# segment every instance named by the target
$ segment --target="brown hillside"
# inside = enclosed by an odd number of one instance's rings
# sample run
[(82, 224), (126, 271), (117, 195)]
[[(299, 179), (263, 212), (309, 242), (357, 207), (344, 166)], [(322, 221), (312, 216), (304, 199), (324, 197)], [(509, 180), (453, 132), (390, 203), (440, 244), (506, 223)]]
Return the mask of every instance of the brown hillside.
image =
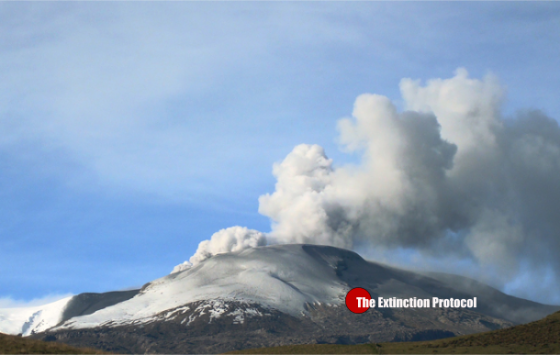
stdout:
[(375, 344), (347, 345), (329, 344), (319, 344), (299, 345), (254, 349), (249, 349), (233, 352), (239, 354), (344, 354), (370, 353), (378, 354), (499, 354), (520, 353), (535, 354), (539, 353), (546, 354), (560, 354), (560, 312), (556, 312), (540, 320), (523, 325), (520, 325), (505, 329), (432, 341), (416, 342), (398, 342)]
[(7, 335), (0, 332), (0, 354), (103, 354), (103, 352), (94, 349), (73, 347), (68, 345), (56, 342), (48, 342), (30, 339), (17, 336)]
[(523, 344), (536, 346), (542, 344), (560, 344), (560, 312), (556, 312), (540, 320), (523, 325), (514, 326), (510, 328), (461, 337), (443, 340), (441, 344), (446, 344), (460, 346), (466, 346), (478, 344), (495, 345)]

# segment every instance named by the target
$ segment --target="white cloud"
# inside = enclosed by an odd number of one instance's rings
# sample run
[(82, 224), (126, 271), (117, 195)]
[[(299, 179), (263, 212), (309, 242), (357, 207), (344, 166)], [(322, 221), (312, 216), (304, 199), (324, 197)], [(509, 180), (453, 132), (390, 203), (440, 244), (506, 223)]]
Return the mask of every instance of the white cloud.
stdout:
[(513, 280), (529, 266), (536, 277), (544, 265), (560, 267), (556, 254), (560, 251), (560, 224), (554, 211), (560, 210), (560, 189), (557, 178), (560, 173), (560, 129), (557, 122), (538, 112), (524, 112), (513, 119), (505, 120), (500, 113), (503, 92), (495, 77), (490, 75), (482, 80), (469, 78), (465, 69), (459, 69), (453, 78), (431, 80), (423, 87), (419, 81), (404, 79), (400, 85), (408, 112), (399, 112), (389, 98), (365, 93), (356, 99), (352, 118), (339, 120), (340, 141), (346, 151), (361, 153), (361, 164), (334, 167), (320, 146), (299, 145), (279, 164), (273, 166), (277, 182), (274, 193), (261, 196), (259, 212), (272, 219), (271, 239), (279, 243), (303, 243), (326, 244), (344, 247), (369, 247), (388, 251), (415, 250), (427, 258), (449, 260), (450, 255), (475, 265), (487, 281), (501, 286)]

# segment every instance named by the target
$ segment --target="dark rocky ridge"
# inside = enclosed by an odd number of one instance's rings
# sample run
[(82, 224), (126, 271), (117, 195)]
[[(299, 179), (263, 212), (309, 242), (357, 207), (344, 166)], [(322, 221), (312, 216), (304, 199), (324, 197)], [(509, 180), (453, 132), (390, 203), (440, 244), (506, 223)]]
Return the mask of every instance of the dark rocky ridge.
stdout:
[(125, 291), (118, 291), (102, 293), (83, 293), (73, 297), (67, 305), (62, 315), (62, 319), (60, 323), (62, 323), (71, 318), (74, 317), (91, 314), (98, 310), (108, 307), (127, 300), (138, 294), (140, 290), (129, 290)]
[[(345, 306), (308, 306), (308, 313), (305, 317), (299, 318), (254, 304), (231, 302), (225, 303), (227, 310), (221, 317), (211, 319), (209, 312), (197, 317), (187, 325), (196, 308), (205, 302), (197, 302), (189, 305), (191, 309), (180, 313), (176, 318), (165, 320), (166, 316), (174, 310), (161, 315), (161, 320), (145, 324), (73, 330), (64, 330), (33, 335), (34, 338), (54, 340), (73, 345), (93, 347), (112, 352), (135, 353), (221, 353), (226, 351), (294, 344), (332, 343), (337, 344), (355, 344), (375, 342), (429, 340), (508, 327), (511, 323), (466, 310), (418, 310), (414, 312), (394, 309), (387, 313), (373, 308), (363, 314), (354, 314), (348, 311)], [(246, 317), (243, 323), (236, 322), (234, 311), (239, 309), (248, 310), (256, 310), (263, 315)]]
[(323, 259), (327, 262), (334, 263), (337, 276), (347, 284), (349, 288), (360, 287), (367, 289), (373, 297), (384, 297), (391, 296), (405, 298), (411, 297), (428, 298), (435, 296), (442, 298), (468, 299), (476, 296), (478, 300), (477, 312), (493, 317), (503, 319), (516, 324), (526, 323), (540, 319), (560, 309), (560, 306), (546, 305), (508, 295), (496, 289), (469, 278), (456, 275), (441, 273), (419, 273), (392, 267), (382, 264), (365, 260), (355, 252), (332, 247), (311, 245), (302, 245), (303, 250), (314, 257)]

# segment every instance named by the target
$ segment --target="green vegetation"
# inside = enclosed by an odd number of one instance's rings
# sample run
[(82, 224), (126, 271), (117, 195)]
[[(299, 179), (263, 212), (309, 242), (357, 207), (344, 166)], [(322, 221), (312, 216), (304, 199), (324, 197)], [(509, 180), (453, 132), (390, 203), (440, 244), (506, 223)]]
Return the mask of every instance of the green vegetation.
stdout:
[(522, 353), (531, 354), (560, 354), (560, 311), (538, 321), (505, 329), (476, 334), (430, 341), (416, 342), (398, 342), (375, 344), (347, 345), (319, 344), (282, 346), (278, 347), (242, 350), (230, 353), (243, 354), (518, 354)]
[(72, 347), (68, 345), (56, 342), (47, 342), (14, 336), (4, 334), (0, 332), (0, 354), (104, 354), (101, 351), (93, 349)]
[(279, 346), (274, 348), (252, 349), (228, 352), (223, 354), (224, 355), (275, 355), (344, 355), (363, 355), (380, 354), (378, 350), (380, 346), (373, 344), (351, 345), (312, 344), (310, 345), (297, 345)]

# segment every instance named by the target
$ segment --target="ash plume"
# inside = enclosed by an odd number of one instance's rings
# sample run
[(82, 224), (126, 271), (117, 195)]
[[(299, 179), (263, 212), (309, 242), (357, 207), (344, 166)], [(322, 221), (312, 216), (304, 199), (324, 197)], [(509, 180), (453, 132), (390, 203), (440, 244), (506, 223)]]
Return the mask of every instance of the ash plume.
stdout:
[(267, 244), (265, 235), (258, 231), (249, 229), (245, 227), (236, 226), (224, 229), (213, 234), (209, 240), (202, 241), (199, 245), (194, 255), (187, 261), (174, 267), (171, 273), (176, 273), (185, 270), (202, 261), (216, 254), (238, 251), (259, 246), (263, 246)]
[[(339, 141), (344, 151), (361, 155), (360, 164), (335, 166), (321, 146), (304, 144), (296, 146), (283, 161), (274, 165), (273, 173), (277, 180), (275, 191), (259, 197), (259, 212), (272, 220), (272, 231), (266, 235), (269, 243), (306, 243), (330, 245), (347, 248), (374, 248), (378, 250), (412, 250), (427, 257), (468, 260), (503, 285), (523, 275), (536, 283), (540, 276), (557, 285), (560, 260), (557, 255), (560, 251), (560, 130), (557, 121), (536, 110), (518, 112), (515, 117), (504, 118), (501, 113), (504, 90), (493, 75), (489, 75), (480, 80), (469, 78), (467, 71), (460, 67), (452, 78), (430, 80), (425, 84), (405, 78), (399, 83), (405, 108), (401, 113), (388, 97), (365, 93), (356, 99), (351, 117), (338, 121)], [(214, 248), (201, 249), (203, 243), (191, 261), (196, 262), (200, 253), (214, 253)], [(254, 239), (258, 232), (246, 230), (254, 237), (242, 237), (235, 240)], [(238, 250), (241, 245), (251, 246), (256, 243), (231, 244)]]

